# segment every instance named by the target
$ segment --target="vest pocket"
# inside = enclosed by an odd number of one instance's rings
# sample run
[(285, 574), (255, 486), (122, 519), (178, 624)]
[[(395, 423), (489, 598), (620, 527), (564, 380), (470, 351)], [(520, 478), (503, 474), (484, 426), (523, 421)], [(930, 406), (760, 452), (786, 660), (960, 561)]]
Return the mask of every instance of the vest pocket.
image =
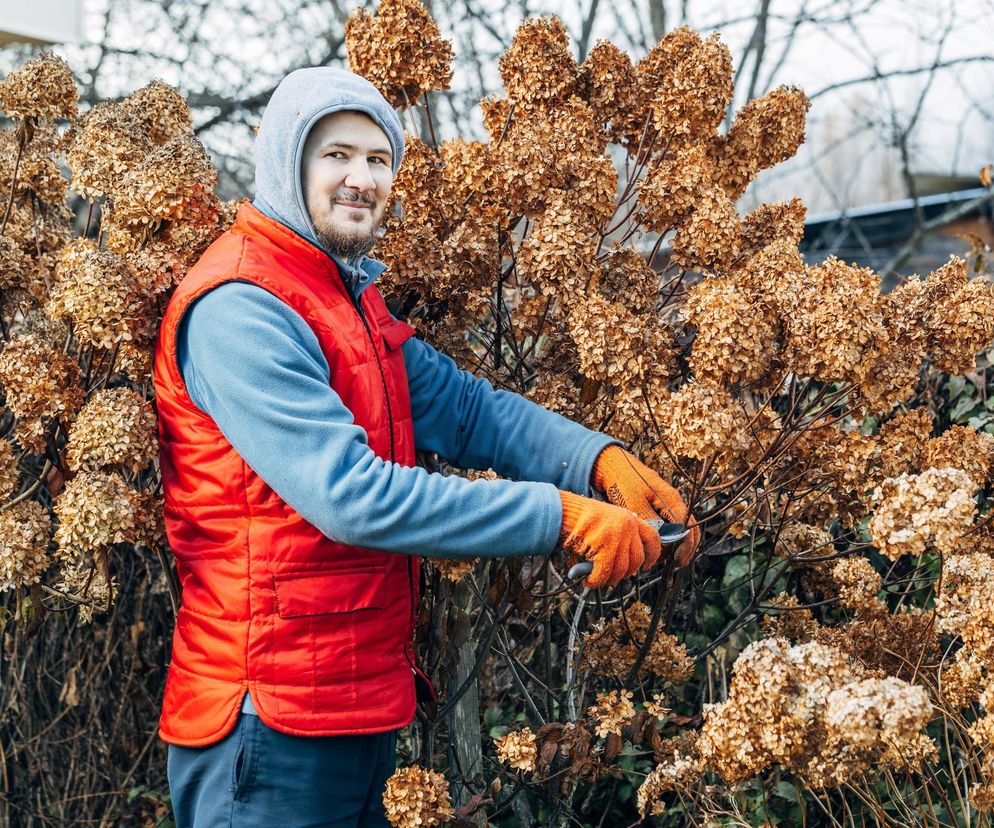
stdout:
[(328, 572), (314, 573), (285, 573), (274, 576), (277, 610), (280, 618), (293, 618), (338, 613), (345, 613), (368, 609), (379, 609), (383, 607), (384, 579), (386, 568), (381, 565)]
[(392, 351), (399, 350), (405, 341), (413, 337), (416, 333), (415, 329), (408, 323), (395, 319), (390, 319), (380, 323), (380, 333), (388, 349)]

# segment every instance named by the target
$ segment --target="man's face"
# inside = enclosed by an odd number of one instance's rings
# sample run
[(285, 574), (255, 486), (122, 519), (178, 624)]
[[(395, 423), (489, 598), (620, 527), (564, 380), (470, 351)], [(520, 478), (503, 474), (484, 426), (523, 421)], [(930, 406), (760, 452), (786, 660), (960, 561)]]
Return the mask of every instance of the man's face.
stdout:
[(368, 117), (358, 112), (345, 111), (326, 115), (312, 128), (305, 144), (301, 170), (303, 190), (307, 208), (319, 240), (327, 249), (345, 258), (366, 253), (375, 241), (374, 232), (382, 223), (393, 179), (391, 146), (384, 132)]

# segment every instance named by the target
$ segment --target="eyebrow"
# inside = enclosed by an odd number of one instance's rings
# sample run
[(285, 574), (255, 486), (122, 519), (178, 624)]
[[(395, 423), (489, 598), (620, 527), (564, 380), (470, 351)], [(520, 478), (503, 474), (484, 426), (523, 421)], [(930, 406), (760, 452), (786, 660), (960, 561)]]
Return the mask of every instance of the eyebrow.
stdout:
[[(322, 151), (332, 147), (336, 147), (352, 151), (358, 151), (359, 147), (351, 144), (338, 141), (329, 141), (321, 147)], [(383, 154), (392, 157), (392, 154), (389, 148), (375, 147), (368, 151), (374, 154)]]

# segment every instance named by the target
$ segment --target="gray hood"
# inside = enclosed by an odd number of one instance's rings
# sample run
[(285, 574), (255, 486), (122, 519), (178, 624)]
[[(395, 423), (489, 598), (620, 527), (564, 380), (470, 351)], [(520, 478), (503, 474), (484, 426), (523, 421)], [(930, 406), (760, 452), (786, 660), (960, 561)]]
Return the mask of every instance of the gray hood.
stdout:
[[(274, 92), (265, 110), (254, 145), (256, 194), (253, 202), (257, 208), (320, 248), (303, 196), (301, 166), (304, 145), (311, 128), (325, 115), (340, 111), (357, 111), (367, 115), (383, 130), (391, 145), (393, 173), (397, 171), (403, 157), (404, 139), (401, 123), (395, 111), (371, 83), (354, 73), (331, 67), (314, 67), (296, 70), (285, 77)], [(349, 264), (366, 272), (365, 261)]]

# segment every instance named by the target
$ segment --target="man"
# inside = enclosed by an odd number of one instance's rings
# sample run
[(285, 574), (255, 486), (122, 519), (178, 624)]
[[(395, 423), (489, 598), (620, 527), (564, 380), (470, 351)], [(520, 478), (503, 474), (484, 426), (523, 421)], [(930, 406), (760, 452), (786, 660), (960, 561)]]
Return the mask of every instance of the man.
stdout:
[[(560, 543), (594, 563), (588, 586), (612, 584), (657, 561), (659, 537), (640, 517), (686, 520), (686, 509), (673, 489), (610, 440), (471, 376), (415, 337), (412, 326), (392, 318), (373, 283), (384, 267), (365, 256), (379, 228), (403, 151), (403, 131), (394, 111), (370, 83), (346, 71), (317, 68), (296, 71), (283, 80), (266, 109), (255, 146), (257, 195), (178, 286), (162, 322), (155, 362), (167, 528), (183, 590), (159, 730), (169, 747), (169, 779), (178, 826), (369, 826), (386, 824), (381, 799), (384, 782), (394, 769), (395, 734), (414, 716), (416, 683), (428, 687), (414, 663), (411, 640), (418, 596), (418, 556), (491, 556), (549, 554)], [(464, 468), (492, 468), (511, 480), (474, 481), (432, 474), (414, 465), (415, 447), (437, 453)], [(592, 482), (623, 507), (587, 498)]]

